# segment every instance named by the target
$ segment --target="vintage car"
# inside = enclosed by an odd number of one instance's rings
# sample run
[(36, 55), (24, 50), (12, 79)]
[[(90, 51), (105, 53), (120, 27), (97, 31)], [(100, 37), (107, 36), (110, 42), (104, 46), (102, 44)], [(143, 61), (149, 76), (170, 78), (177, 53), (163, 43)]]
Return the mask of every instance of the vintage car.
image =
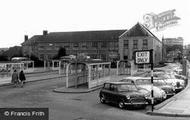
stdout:
[(102, 103), (106, 103), (108, 102), (115, 103), (117, 104), (119, 108), (124, 108), (128, 106), (133, 106), (146, 107), (147, 103), (148, 104), (147, 100), (144, 95), (135, 85), (128, 82), (108, 82), (104, 83), (103, 87), (100, 91), (99, 96), (101, 104)]
[[(133, 81), (134, 83), (137, 87), (138, 88), (145, 89), (151, 93), (152, 88), (152, 86), (150, 82), (151, 81), (144, 80), (148, 78), (140, 77), (127, 77), (121, 81), (124, 81), (122, 82)], [(154, 86), (153, 87), (154, 103), (158, 103), (161, 102), (167, 98), (167, 96), (165, 92), (161, 88)], [(151, 103), (151, 94), (147, 97), (149, 103)]]
[[(174, 87), (170, 84), (169, 84), (163, 79), (153, 78), (153, 85), (157, 87), (162, 89), (163, 91), (164, 89), (165, 94), (166, 92), (167, 97), (171, 97), (171, 96), (175, 95), (175, 91)], [(142, 81), (145, 80), (143, 81), (150, 82), (151, 85), (151, 78), (147, 77), (148, 78), (143, 78)]]

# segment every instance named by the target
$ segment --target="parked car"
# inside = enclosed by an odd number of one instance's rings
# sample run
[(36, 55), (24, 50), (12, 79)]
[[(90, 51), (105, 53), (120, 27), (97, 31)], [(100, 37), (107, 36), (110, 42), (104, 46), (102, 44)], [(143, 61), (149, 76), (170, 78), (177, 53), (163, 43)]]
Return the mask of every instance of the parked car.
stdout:
[(99, 95), (100, 101), (101, 103), (105, 103), (109, 102), (117, 104), (119, 108), (125, 108), (127, 106), (135, 106), (146, 107), (147, 103), (148, 104), (147, 100), (144, 95), (135, 85), (128, 82), (106, 82), (108, 83), (104, 83), (103, 87), (100, 91)]
[[(128, 77), (122, 80), (124, 82), (130, 81), (133, 81), (135, 85), (139, 88), (141, 88), (145, 89), (149, 91), (149, 93), (151, 93), (151, 92), (152, 88), (151, 82), (146, 79), (148, 78), (138, 77)], [(154, 86), (153, 87), (154, 103), (158, 103), (161, 102), (167, 98), (167, 96), (165, 92), (161, 88)], [(151, 94), (150, 94), (149, 97), (147, 98), (149, 103), (151, 103)]]
[(154, 80), (153, 85), (160, 88), (165, 91), (165, 92), (167, 96), (167, 97), (171, 97), (171, 96), (175, 95), (175, 90), (174, 86), (173, 86), (170, 84), (169, 84), (163, 79), (154, 78), (153, 82)]
[[(164, 79), (166, 82), (166, 83), (171, 85), (174, 86), (176, 94), (178, 92), (179, 92), (185, 88), (185, 80), (181, 79), (177, 79), (175, 75), (174, 74), (165, 72), (166, 73), (160, 72), (155, 72), (154, 71), (153, 76), (160, 79)], [(151, 77), (151, 74), (147, 72), (148, 73), (146, 73), (141, 76), (146, 77)]]

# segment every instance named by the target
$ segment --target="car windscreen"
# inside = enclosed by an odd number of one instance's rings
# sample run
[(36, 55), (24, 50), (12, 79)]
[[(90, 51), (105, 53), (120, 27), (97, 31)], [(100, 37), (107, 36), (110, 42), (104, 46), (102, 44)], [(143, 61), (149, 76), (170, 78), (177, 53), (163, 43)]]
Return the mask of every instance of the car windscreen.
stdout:
[(149, 79), (137, 79), (136, 82), (137, 85), (144, 85), (151, 84), (151, 80)]
[(154, 85), (159, 86), (166, 85), (166, 82), (164, 80), (160, 79), (154, 79), (153, 82)]
[(137, 91), (139, 90), (135, 87), (137, 86), (132, 85), (123, 84), (119, 85), (118, 86), (118, 91), (123, 92), (130, 92)]

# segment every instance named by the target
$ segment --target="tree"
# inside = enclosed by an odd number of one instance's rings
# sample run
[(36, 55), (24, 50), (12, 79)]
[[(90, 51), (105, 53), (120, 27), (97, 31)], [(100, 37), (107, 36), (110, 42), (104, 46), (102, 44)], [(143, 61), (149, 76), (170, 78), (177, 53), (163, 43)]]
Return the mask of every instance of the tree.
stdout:
[(22, 47), (20, 46), (13, 46), (15, 47), (10, 47), (8, 50), (3, 53), (3, 56), (5, 56), (9, 59), (11, 59), (13, 57), (23, 57), (22, 51)]
[(42, 67), (44, 65), (43, 61), (39, 60), (39, 58), (32, 54), (30, 58), (30, 60), (33, 60), (35, 65), (35, 67)]
[(63, 56), (66, 56), (66, 49), (62, 47), (60, 47), (57, 54), (53, 59), (58, 59)]
[(0, 61), (8, 61), (8, 60), (7, 56), (3, 55), (0, 55)]

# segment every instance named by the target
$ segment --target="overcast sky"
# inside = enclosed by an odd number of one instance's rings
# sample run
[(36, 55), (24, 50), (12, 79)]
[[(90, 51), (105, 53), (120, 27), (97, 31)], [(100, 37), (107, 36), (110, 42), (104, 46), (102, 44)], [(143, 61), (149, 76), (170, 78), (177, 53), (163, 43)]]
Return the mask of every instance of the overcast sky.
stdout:
[(143, 16), (148, 13), (153, 13), (158, 14), (168, 10), (176, 9), (175, 15), (181, 18), (179, 21), (177, 26), (170, 27), (158, 32), (153, 29), (151, 30), (158, 38), (167, 37), (183, 37), (185, 44), (190, 43), (190, 36), (189, 32), (190, 24), (190, 4), (189, 0), (2, 0), (0, 3), (0, 13), (1, 17), (0, 24), (0, 48), (5, 47), (11, 47), (16, 45), (20, 45), (24, 40), (24, 35), (27, 34), (30, 39), (33, 35), (42, 34), (42, 30), (48, 30), (48, 32), (54, 32), (73, 31), (96, 30), (129, 29), (138, 22), (144, 23)]

